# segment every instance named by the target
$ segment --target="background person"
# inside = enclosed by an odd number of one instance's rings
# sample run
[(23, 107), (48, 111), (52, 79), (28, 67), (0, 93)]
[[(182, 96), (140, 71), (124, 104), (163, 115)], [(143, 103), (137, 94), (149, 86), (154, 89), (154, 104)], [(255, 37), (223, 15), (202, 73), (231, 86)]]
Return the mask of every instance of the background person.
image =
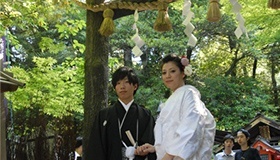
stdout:
[(242, 129), (237, 132), (237, 135), (238, 143), (241, 147), (241, 149), (240, 150), (236, 152), (235, 156), (235, 160), (261, 160), (258, 150), (249, 146), (248, 142), (250, 138), (250, 134), (247, 130), (243, 129)]
[(232, 151), (232, 149), (234, 145), (234, 138), (231, 134), (227, 134), (223, 139), (223, 142), (224, 148), (223, 152), (217, 153), (215, 156), (215, 160), (234, 160), (235, 154), (236, 153)]
[(69, 158), (71, 160), (82, 160), (82, 155), (83, 151), (82, 142), (83, 138), (81, 137), (77, 137), (76, 140), (75, 147), (75, 151), (70, 153)]

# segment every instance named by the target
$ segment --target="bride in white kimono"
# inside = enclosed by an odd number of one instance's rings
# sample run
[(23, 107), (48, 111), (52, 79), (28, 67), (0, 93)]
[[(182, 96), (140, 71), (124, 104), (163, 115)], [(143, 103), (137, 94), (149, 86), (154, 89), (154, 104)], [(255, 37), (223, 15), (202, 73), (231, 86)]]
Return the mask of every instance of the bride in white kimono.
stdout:
[(162, 108), (154, 129), (155, 139), (155, 145), (145, 144), (136, 149), (135, 154), (143, 155), (152, 152), (156, 152), (158, 160), (211, 160), (213, 144), (214, 144), (215, 130), (215, 121), (212, 115), (201, 100), (199, 91), (194, 87), (190, 85), (185, 85), (185, 76), (191, 74), (191, 67), (188, 62), (188, 58), (180, 58), (174, 54), (172, 55), (168, 55), (162, 59), (162, 78), (164, 85), (172, 91), (172, 95), (166, 101)]

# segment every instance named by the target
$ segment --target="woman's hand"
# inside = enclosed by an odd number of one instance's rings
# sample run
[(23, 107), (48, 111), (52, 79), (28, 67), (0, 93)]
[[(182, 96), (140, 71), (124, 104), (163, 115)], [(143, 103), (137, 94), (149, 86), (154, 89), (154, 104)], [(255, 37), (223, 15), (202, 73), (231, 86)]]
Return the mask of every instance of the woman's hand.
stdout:
[(145, 156), (150, 153), (154, 153), (155, 151), (155, 147), (152, 145), (147, 143), (141, 146), (138, 146), (135, 150), (134, 154), (136, 155)]
[(162, 159), (163, 160), (173, 160), (174, 156), (170, 155), (171, 154), (166, 153)]

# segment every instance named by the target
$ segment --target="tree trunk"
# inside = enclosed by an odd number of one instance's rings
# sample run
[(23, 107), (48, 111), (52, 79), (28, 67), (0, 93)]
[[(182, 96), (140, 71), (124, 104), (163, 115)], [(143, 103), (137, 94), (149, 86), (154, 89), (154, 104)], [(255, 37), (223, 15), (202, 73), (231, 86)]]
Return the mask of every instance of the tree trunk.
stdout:
[[(270, 59), (271, 63), (271, 72), (272, 88), (273, 98), (274, 106), (277, 106), (275, 107), (279, 106), (279, 95), (278, 91), (279, 93), (277, 86), (277, 82), (275, 77), (276, 75), (276, 68), (275, 63), (276, 63), (274, 59), (272, 58)], [(278, 115), (280, 114), (280, 110), (278, 107)]]
[[(85, 63), (85, 83), (84, 87), (85, 91), (84, 102), (84, 127), (83, 132), (84, 130), (83, 137), (83, 160), (89, 160), (86, 155), (91, 152), (91, 148), (88, 148), (88, 142), (90, 133), (91, 135), (91, 130), (93, 123), (94, 118), (98, 112), (102, 108), (107, 107), (108, 103), (108, 59), (109, 47), (108, 49), (109, 43), (108, 38), (101, 36), (98, 30), (103, 20), (102, 12), (97, 12), (97, 13), (87, 10), (87, 17), (86, 21), (87, 25), (86, 30), (86, 40)], [(87, 0), (87, 4), (93, 4), (93, 2), (96, 4), (101, 3), (100, 0)]]
[(132, 65), (132, 57), (131, 48), (129, 47), (125, 47), (124, 52), (124, 65), (127, 66), (132, 67), (133, 63)]
[(145, 50), (141, 56), (140, 56), (143, 67), (145, 73), (146, 72), (145, 69), (147, 67), (148, 63), (148, 59), (147, 56), (148, 58), (147, 53)]
[(245, 57), (243, 53), (242, 55), (239, 59), (237, 55), (238, 55), (239, 49), (238, 47), (234, 53), (235, 57), (233, 59), (230, 67), (225, 73), (225, 75), (226, 77), (230, 75), (234, 77), (236, 76), (236, 68), (237, 64), (241, 59), (245, 58)]
[(189, 47), (188, 48), (186, 52), (186, 55), (189, 60), (190, 64), (191, 63), (192, 49), (193, 48)]
[(252, 72), (252, 78), (254, 78), (254, 80), (256, 76), (257, 64), (258, 60), (255, 56), (254, 60)]

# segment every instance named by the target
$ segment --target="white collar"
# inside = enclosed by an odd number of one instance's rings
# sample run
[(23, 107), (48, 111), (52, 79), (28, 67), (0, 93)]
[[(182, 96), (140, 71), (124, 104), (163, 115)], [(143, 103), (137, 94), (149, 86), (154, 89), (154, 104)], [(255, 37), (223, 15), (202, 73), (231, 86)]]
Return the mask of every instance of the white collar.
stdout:
[(75, 151), (75, 160), (77, 160), (77, 157), (80, 157), (81, 155)]
[(223, 156), (232, 156), (233, 157), (234, 156), (234, 152), (232, 150), (231, 153), (229, 155), (225, 153), (225, 150), (223, 150), (223, 154), (224, 152)]
[(133, 98), (132, 101), (131, 101), (127, 104), (123, 103), (120, 99), (118, 99), (126, 111), (128, 111), (130, 107), (134, 100)]

